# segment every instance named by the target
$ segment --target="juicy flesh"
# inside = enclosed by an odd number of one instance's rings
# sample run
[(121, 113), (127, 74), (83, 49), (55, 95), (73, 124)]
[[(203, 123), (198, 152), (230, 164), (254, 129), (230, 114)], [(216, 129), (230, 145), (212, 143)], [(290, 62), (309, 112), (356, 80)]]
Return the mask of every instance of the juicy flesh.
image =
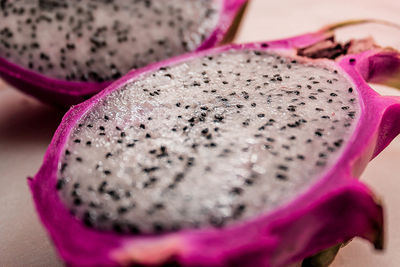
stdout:
[(0, 56), (26, 68), (42, 73), (50, 77), (76, 81), (92, 81), (99, 82), (118, 78), (132, 68), (138, 68), (153, 62), (196, 49), (211, 33), (218, 22), (221, 1), (211, 0), (95, 0), (82, 1), (74, 0), (69, 1), (63, 0), (16, 0), (14, 1), (0, 1)]
[(332, 166), (354, 130), (359, 114), (358, 96), (350, 81), (338, 71), (313, 63), (304, 63), (272, 53), (247, 50), (233, 50), (211, 56), (194, 59), (145, 74), (121, 87), (93, 106), (72, 130), (59, 163), (57, 188), (62, 199), (69, 209), (88, 226), (117, 232), (148, 233), (178, 230), (182, 228), (220, 227), (259, 216), (288, 201), (311, 185)]

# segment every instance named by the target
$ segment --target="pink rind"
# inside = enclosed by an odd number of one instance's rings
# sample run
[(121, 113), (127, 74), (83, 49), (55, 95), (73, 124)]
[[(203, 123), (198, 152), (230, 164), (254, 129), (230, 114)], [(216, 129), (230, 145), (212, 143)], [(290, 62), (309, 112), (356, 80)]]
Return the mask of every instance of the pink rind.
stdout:
[[(380, 96), (367, 85), (355, 66), (345, 59), (338, 63), (324, 61), (332, 66), (349, 74), (361, 98), (361, 117), (352, 137), (345, 146), (341, 156), (333, 167), (305, 192), (287, 204), (269, 213), (249, 221), (220, 230), (209, 229), (189, 230), (157, 236), (130, 236), (98, 231), (87, 228), (79, 221), (71, 215), (61, 201), (56, 190), (57, 163), (69, 133), (80, 118), (98, 101), (126, 82), (144, 73), (198, 56), (236, 49), (258, 49), (284, 51), (292, 51), (293, 44), (299, 39), (291, 39), (264, 43), (226, 46), (206, 51), (192, 53), (150, 65), (142, 69), (132, 71), (89, 100), (71, 109), (65, 116), (53, 139), (45, 156), (43, 165), (34, 179), (30, 180), (31, 191), (39, 214), (64, 261), (70, 266), (118, 266), (133, 260), (144, 265), (158, 265), (169, 259), (173, 259), (186, 266), (282, 266), (309, 256), (318, 251), (357, 236), (365, 238), (377, 244), (382, 232), (382, 210), (368, 189), (354, 178), (360, 174), (369, 160), (385, 147), (400, 131), (399, 127), (390, 128), (391, 124), (399, 118), (400, 103), (398, 99)], [(386, 129), (390, 129), (391, 134), (384, 134)], [(289, 243), (296, 241), (295, 247)], [(155, 260), (154, 255), (159, 255)]]
[(35, 97), (43, 102), (56, 106), (65, 107), (84, 101), (94, 94), (111, 84), (111, 82), (98, 83), (88, 82), (76, 82), (60, 80), (49, 78), (43, 75), (24, 68), (6, 60), (0, 57), (0, 77), (13, 86), (27, 94)]
[[(66, 107), (79, 103), (87, 99), (91, 96), (105, 88), (113, 82), (109, 81), (100, 83), (92, 82), (75, 82), (51, 78), (13, 63), (4, 58), (0, 57), (0, 77), (16, 88), (42, 101), (42, 102), (51, 104), (55, 106)], [(221, 12), (220, 19), (216, 27), (210, 35), (195, 51), (201, 51), (216, 46), (222, 41), (237, 13), (243, 5), (250, 0), (221, 0), (223, 7)]]
[[(356, 84), (366, 85), (364, 81), (381, 84), (386, 84), (386, 81), (400, 78), (400, 54), (393, 52), (371, 50), (355, 55), (348, 55), (340, 59), (339, 64), (354, 79)], [(380, 125), (377, 131), (376, 144), (372, 156), (373, 158), (382, 151), (400, 132), (400, 104), (399, 97), (384, 97), (380, 96), (376, 97), (378, 94), (374, 92), (364, 99), (364, 109), (369, 109), (373, 105), (378, 105), (383, 108), (380, 119), (381, 120)], [(364, 123), (368, 124), (368, 116)]]

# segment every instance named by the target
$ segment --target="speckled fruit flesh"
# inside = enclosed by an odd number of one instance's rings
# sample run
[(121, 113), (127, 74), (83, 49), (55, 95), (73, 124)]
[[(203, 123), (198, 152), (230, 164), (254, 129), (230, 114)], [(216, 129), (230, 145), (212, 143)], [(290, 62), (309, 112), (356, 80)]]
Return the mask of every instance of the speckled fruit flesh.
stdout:
[(76, 0), (70, 1), (39, 0), (29, 1), (17, 0), (19, 1), (2, 1), (0, 7), (0, 76), (17, 88), (44, 101), (61, 106), (67, 106), (78, 103), (103, 89), (130, 70), (139, 68), (151, 63), (192, 51), (198, 51), (215, 46), (233, 37), (247, 0), (146, 0), (80, 1)]
[(355, 54), (340, 51), (338, 59), (317, 58), (323, 51), (315, 48), (328, 38), (326, 30), (279, 41), (227, 46), (189, 54), (154, 64), (131, 72), (88, 101), (74, 107), (66, 114), (49, 147), (42, 166), (37, 175), (29, 181), (38, 212), (63, 260), (70, 266), (160, 266), (171, 263), (182, 266), (285, 266), (300, 261), (328, 248), (333, 247), (356, 236), (369, 240), (377, 249), (382, 248), (383, 232), (382, 208), (373, 193), (357, 179), (368, 162), (380, 152), (400, 131), (400, 98), (380, 96), (368, 86), (367, 81), (394, 85), (400, 69), (400, 61), (397, 52), (375, 48)]

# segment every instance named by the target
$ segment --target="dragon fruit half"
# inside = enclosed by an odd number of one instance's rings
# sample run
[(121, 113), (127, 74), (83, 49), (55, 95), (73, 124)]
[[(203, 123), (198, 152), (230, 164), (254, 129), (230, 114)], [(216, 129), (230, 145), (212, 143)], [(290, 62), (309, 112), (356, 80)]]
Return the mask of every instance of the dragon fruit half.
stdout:
[(336, 27), (329, 27), (318, 32), (278, 41), (225, 46), (174, 58), (131, 72), (88, 101), (74, 107), (66, 114), (47, 151), (43, 165), (37, 175), (29, 181), (38, 212), (62, 258), (69, 266), (165, 266), (286, 266), (303, 260), (303, 266), (327, 266), (341, 244), (356, 236), (369, 240), (378, 249), (382, 248), (383, 234), (382, 207), (371, 191), (357, 179), (369, 160), (376, 156), (400, 131), (400, 98), (381, 96), (369, 87), (366, 81), (399, 86), (400, 58), (396, 51), (365, 45), (365, 41), (352, 41), (343, 45), (334, 42), (332, 30)]
[(237, 28), (247, 0), (112, 0), (90, 0), (86, 1), (72, 0), (41, 0), (27, 1), (21, 0), (9, 1), (0, 1), (0, 76), (19, 89), (42, 100), (53, 104), (67, 106), (80, 102), (103, 89), (130, 69), (142, 67), (150, 63), (195, 50), (203, 50), (231, 40)]

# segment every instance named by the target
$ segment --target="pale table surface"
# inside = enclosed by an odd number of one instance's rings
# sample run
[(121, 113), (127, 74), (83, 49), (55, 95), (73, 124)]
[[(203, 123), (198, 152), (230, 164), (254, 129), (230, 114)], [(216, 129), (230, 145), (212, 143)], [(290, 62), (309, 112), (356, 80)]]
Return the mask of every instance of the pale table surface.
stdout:
[[(9, 266), (62, 266), (34, 210), (26, 181), (27, 175), (34, 175), (40, 166), (46, 148), (62, 116), (62, 112), (46, 106), (14, 90), (0, 81), (0, 267)], [(400, 23), (400, 0), (362, 0), (358, 1), (348, 0), (313, 1), (309, 0), (254, 0), (249, 8), (237, 40), (241, 42), (249, 41), (277, 39), (314, 30), (325, 24), (352, 18), (380, 18)], [(386, 210), (386, 249), (382, 252), (377, 252), (364, 240), (356, 239), (341, 251), (334, 263), (333, 267), (374, 267), (378, 266), (393, 267), (400, 266), (400, 211), (399, 206), (400, 172), (400, 138), (396, 138), (385, 151), (368, 166), (361, 179), (371, 187), (376, 194), (382, 197)], [(400, 31), (392, 34), (384, 34), (383, 38), (390, 39), (400, 48)], [(378, 88), (379, 92), (387, 95), (400, 93), (390, 89)], [(373, 34), (383, 34), (379, 30)]]

